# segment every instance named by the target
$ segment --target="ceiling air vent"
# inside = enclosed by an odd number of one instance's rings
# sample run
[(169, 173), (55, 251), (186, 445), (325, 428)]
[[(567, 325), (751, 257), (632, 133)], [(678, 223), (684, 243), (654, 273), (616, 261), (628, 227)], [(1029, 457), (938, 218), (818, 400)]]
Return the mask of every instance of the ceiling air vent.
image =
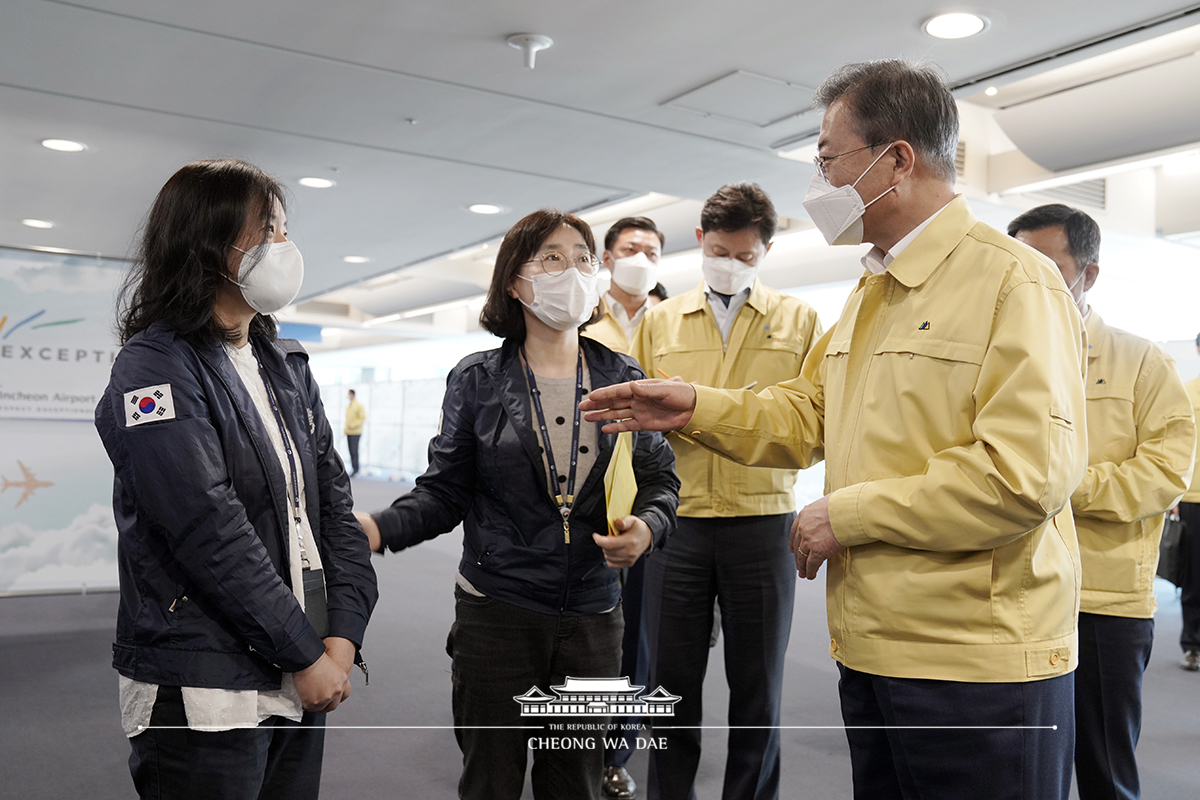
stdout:
[(765, 128), (780, 122), (815, 113), (811, 108), (814, 91), (797, 83), (737, 70), (666, 101), (661, 105), (708, 117), (760, 128)]
[(956, 147), (955, 164), (955, 170), (958, 177), (965, 178), (965, 155), (966, 145), (964, 141), (959, 140)]
[(1102, 178), (1042, 190), (1030, 194), (1051, 199), (1058, 202), (1070, 205), (1083, 205), (1102, 210), (1106, 208), (1106, 179)]

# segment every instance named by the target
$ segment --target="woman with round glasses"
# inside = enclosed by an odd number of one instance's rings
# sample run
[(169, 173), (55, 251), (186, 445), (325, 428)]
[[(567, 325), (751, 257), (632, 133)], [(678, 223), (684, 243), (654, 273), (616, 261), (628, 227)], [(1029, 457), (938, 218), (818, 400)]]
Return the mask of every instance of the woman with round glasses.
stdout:
[(636, 362), (578, 334), (598, 308), (597, 261), (591, 229), (580, 218), (545, 208), (524, 218), (509, 231), (500, 247), (481, 325), (505, 341), (499, 349), (477, 353), (462, 360), (448, 376), (440, 429), (429, 446), (429, 466), (411, 491), (374, 516), (360, 516), (374, 550), (402, 550), (464, 524), (464, 549), (455, 583), (456, 616), (446, 647), (452, 659), (453, 716), (464, 765), (459, 787), (460, 798), (520, 798), (529, 750), (534, 752), (532, 783), (535, 798), (598, 798), (603, 764), (602, 731), (585, 732), (563, 747), (533, 746), (549, 733), (519, 726), (567, 721), (561, 716), (523, 719), (518, 697), (538, 691), (550, 696), (569, 679), (617, 678), (623, 626), (618, 572), (664, 541), (674, 528), (679, 484), (671, 451), (659, 433), (634, 434), (632, 463), (638, 486), (632, 514), (616, 521), (614, 536), (608, 533), (604, 479), (616, 438), (583, 421), (577, 405), (590, 389), (642, 378)]

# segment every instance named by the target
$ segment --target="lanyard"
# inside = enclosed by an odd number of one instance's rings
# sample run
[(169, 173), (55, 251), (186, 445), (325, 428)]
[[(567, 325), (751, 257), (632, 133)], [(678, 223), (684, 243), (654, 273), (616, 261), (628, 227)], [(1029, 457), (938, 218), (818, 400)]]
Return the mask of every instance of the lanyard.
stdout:
[(520, 353), (525, 363), (532, 400), (536, 411), (552, 481), (556, 482), (560, 488), (555, 500), (563, 520), (564, 542), (570, 545), (569, 517), (574, 501), (581, 419), (581, 412), (579, 408), (583, 393), (583, 370), (582, 349), (578, 354), (570, 466), (564, 495), (556, 466), (539, 391), (523, 345)]
[(296, 525), (300, 556), (304, 569), (310, 568), (311, 564), (305, 547), (303, 533), (301, 526), (302, 514), (300, 504), (298, 485), (298, 475), (290, 438), (277, 403), (274, 391), (271, 383), (261, 361), (255, 356), (274, 416), (279, 427), (289, 465), (291, 481), (290, 490), (293, 509), (293, 518)]

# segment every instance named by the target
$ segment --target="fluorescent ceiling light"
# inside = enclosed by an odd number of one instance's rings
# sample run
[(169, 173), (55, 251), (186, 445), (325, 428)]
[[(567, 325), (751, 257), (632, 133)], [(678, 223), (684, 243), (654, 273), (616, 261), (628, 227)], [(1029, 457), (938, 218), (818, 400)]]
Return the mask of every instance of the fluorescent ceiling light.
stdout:
[(49, 149), (61, 152), (80, 152), (88, 149), (83, 143), (62, 139), (46, 139), (41, 142), (42, 146)]
[(28, 227), (40, 229), (50, 229), (55, 227), (55, 223), (46, 220), (34, 219), (21, 219), (22, 224)]
[(312, 177), (303, 177), (297, 182), (301, 185), (310, 188), (315, 188), (319, 189), (330, 188), (336, 185), (334, 181), (322, 178)]
[(974, 14), (966, 13), (949, 13), (936, 16), (930, 19), (924, 24), (923, 29), (928, 35), (942, 39), (957, 39), (966, 38), (977, 34), (984, 30), (987, 24), (984, 18)]
[(367, 263), (370, 259), (366, 257), (362, 256), (346, 256), (342, 259), (345, 263), (358, 264)]
[(1200, 172), (1200, 152), (1192, 152), (1194, 153), (1181, 154), (1167, 158), (1162, 165), (1162, 169), (1165, 174), (1175, 176), (1194, 174)]
[(779, 157), (812, 165), (814, 160), (818, 155), (817, 141), (813, 142), (791, 150), (776, 152)]
[(428, 315), (441, 311), (467, 306), (485, 300), (487, 294), (480, 294), (451, 301), (419, 307), (375, 318), (364, 322), (364, 326), (371, 326)]
[(1091, 180), (1138, 169), (1164, 165), (1175, 159), (1187, 161), (1185, 157), (1200, 154), (1195, 144), (1174, 148), (1168, 151), (1123, 159), (1052, 175), (1043, 179), (1001, 190), (999, 194), (1003, 196), (1032, 193)]
[(491, 215), (500, 213), (503, 209), (501, 206), (490, 204), (484, 204), (479, 204), (469, 205), (468, 210), (477, 214)]

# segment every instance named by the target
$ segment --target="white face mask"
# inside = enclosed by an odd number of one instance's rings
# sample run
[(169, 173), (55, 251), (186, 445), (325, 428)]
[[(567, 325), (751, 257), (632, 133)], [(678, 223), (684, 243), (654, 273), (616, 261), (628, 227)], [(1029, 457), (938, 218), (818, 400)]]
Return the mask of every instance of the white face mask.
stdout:
[(757, 265), (748, 265), (741, 261), (733, 258), (710, 256), (705, 253), (702, 257), (702, 271), (705, 282), (710, 289), (721, 294), (732, 295), (738, 294), (753, 284), (757, 271)]
[(645, 253), (639, 252), (634, 255), (614, 260), (612, 271), (612, 282), (627, 293), (634, 296), (644, 295), (657, 284), (657, 265), (649, 259)]
[(585, 275), (575, 268), (566, 268), (562, 274), (553, 276), (543, 272), (528, 278), (521, 275), (516, 276), (532, 283), (534, 299), (532, 304), (522, 303), (544, 323), (555, 330), (563, 331), (578, 327), (591, 318), (599, 301), (597, 274)]
[(818, 172), (812, 179), (803, 205), (812, 220), (830, 245), (856, 245), (862, 243), (863, 233), (862, 217), (866, 209), (897, 186), (892, 186), (869, 203), (865, 203), (854, 187), (889, 150), (885, 148), (854, 183), (835, 188)]
[(291, 240), (260, 245), (248, 251), (233, 247), (244, 254), (238, 272), (238, 280), (233, 282), (239, 286), (246, 301), (256, 311), (263, 314), (276, 313), (290, 304), (299, 293), (304, 278), (304, 266), (302, 254)]

